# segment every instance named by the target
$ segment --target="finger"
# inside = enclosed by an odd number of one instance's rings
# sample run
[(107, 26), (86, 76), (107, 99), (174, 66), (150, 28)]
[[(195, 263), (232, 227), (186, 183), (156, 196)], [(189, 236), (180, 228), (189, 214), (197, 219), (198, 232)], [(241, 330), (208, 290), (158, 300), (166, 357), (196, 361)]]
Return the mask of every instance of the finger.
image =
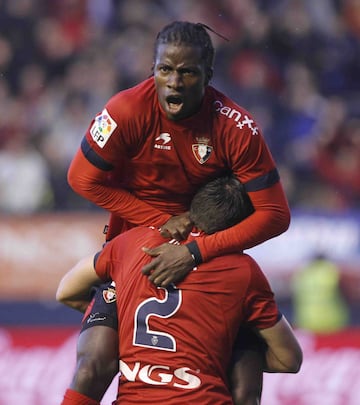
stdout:
[(177, 241), (182, 241), (184, 239), (181, 233), (178, 230), (176, 231), (172, 234), (172, 238), (176, 240)]
[(147, 254), (153, 257), (158, 256), (159, 254), (159, 253), (156, 248), (154, 249), (149, 248), (145, 247), (142, 247), (142, 251)]
[(190, 230), (188, 229), (183, 229), (181, 232), (181, 240), (185, 240), (188, 236), (190, 232)]
[(166, 281), (166, 275), (163, 274), (165, 273), (161, 273), (157, 275), (152, 274), (149, 276), (149, 280), (156, 286), (158, 287), (163, 286), (161, 287), (165, 287), (169, 284), (164, 283), (165, 279)]
[(170, 276), (170, 277), (165, 278), (161, 283), (160, 286), (166, 288), (164, 287), (168, 287), (170, 284), (175, 282), (175, 278)]
[(161, 284), (168, 275), (167, 274), (167, 270), (163, 268), (157, 263), (156, 269), (154, 265), (154, 267), (153, 271), (150, 274), (148, 278), (149, 280), (157, 286), (161, 286)]
[(142, 274), (146, 275), (150, 275), (154, 269), (155, 269), (157, 264), (156, 261), (157, 260), (154, 260), (144, 266), (143, 267), (141, 271), (142, 271)]
[(171, 237), (171, 233), (166, 229), (161, 228), (160, 231), (161, 236), (165, 238), (169, 238)]

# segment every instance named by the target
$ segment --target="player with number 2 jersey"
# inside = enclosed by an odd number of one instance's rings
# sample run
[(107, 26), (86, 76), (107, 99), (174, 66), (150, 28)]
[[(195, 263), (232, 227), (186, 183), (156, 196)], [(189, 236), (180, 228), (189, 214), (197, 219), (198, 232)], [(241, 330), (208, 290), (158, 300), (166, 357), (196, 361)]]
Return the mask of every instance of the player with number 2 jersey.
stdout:
[(219, 257), (201, 265), (190, 273), (187, 278), (176, 286), (172, 285), (166, 288), (157, 288), (145, 277), (140, 275), (140, 269), (150, 259), (141, 250), (142, 245), (155, 246), (164, 241), (157, 229), (138, 227), (114, 239), (96, 256), (95, 269), (99, 277), (104, 280), (113, 279), (116, 283), (119, 326), (120, 382), (116, 404), (144, 404), (165, 403), (169, 405), (182, 403), (224, 405), (233, 403), (227, 386), (226, 373), (229, 363), (233, 344), (240, 325), (245, 323), (252, 327), (263, 329), (271, 327), (279, 321), (279, 314), (272, 292), (265, 277), (256, 263), (250, 256), (243, 254), (230, 255)]

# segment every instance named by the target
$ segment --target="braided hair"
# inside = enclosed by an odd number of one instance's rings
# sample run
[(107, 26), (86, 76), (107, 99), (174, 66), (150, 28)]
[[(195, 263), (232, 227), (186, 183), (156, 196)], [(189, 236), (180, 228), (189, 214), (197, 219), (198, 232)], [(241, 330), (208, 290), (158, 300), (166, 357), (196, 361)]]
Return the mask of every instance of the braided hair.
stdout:
[(158, 46), (162, 44), (175, 44), (177, 45), (184, 44), (192, 46), (198, 46), (201, 48), (202, 52), (201, 56), (206, 70), (211, 75), (212, 73), (215, 53), (213, 44), (204, 24), (181, 21), (175, 21), (166, 26), (158, 33), (154, 46), (154, 54), (156, 57)]

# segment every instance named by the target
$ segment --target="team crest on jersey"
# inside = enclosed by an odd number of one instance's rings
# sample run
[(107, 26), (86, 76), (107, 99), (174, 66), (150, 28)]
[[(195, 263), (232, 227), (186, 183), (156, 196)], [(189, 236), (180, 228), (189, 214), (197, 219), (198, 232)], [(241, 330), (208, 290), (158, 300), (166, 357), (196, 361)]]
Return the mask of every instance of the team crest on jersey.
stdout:
[(105, 302), (109, 304), (115, 302), (116, 300), (116, 290), (113, 288), (109, 287), (107, 290), (103, 290), (103, 297)]
[(198, 142), (197, 144), (193, 144), (192, 146), (192, 150), (195, 157), (200, 164), (204, 164), (209, 158), (212, 152), (213, 149), (214, 148), (208, 145), (209, 139), (207, 138), (196, 138)]
[(105, 108), (101, 113), (96, 116), (93, 124), (90, 130), (90, 134), (99, 147), (103, 148), (114, 131), (116, 129), (117, 125), (108, 112)]

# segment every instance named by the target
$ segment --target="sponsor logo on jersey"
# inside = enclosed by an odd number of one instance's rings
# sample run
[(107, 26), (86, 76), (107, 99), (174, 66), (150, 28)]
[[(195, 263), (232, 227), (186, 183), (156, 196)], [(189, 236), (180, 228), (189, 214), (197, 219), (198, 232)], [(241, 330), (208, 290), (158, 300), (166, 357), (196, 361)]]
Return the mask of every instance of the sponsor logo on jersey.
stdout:
[(192, 146), (192, 150), (195, 157), (200, 164), (204, 164), (209, 158), (212, 152), (213, 148), (213, 147), (208, 145), (209, 140), (208, 138), (200, 137), (202, 138), (197, 138), (195, 139), (199, 142), (197, 144), (193, 144)]
[(108, 112), (105, 108), (101, 113), (96, 116), (93, 124), (90, 130), (90, 134), (99, 147), (103, 148), (114, 131), (116, 129), (117, 125)]
[(171, 150), (171, 146), (170, 145), (166, 145), (171, 141), (171, 135), (168, 133), (161, 133), (155, 140), (156, 142), (154, 146), (154, 148), (164, 150)]
[(223, 104), (220, 100), (216, 100), (214, 103), (215, 110), (221, 114), (234, 121), (236, 125), (236, 127), (242, 129), (245, 125), (250, 129), (253, 135), (257, 135), (259, 132), (258, 128), (255, 124), (254, 120), (250, 119), (247, 114), (242, 115), (242, 113), (230, 107)]
[(189, 390), (198, 388), (202, 382), (198, 375), (201, 372), (198, 370), (194, 371), (187, 367), (182, 367), (173, 369), (165, 365), (155, 365), (149, 364), (143, 365), (139, 362), (135, 362), (132, 367), (120, 359), (120, 371), (123, 377), (129, 381), (133, 382), (137, 379), (146, 384), (157, 386), (165, 385), (179, 388)]
[(116, 300), (116, 292), (115, 288), (110, 287), (106, 290), (103, 290), (103, 297), (105, 302), (109, 304), (115, 302)]

